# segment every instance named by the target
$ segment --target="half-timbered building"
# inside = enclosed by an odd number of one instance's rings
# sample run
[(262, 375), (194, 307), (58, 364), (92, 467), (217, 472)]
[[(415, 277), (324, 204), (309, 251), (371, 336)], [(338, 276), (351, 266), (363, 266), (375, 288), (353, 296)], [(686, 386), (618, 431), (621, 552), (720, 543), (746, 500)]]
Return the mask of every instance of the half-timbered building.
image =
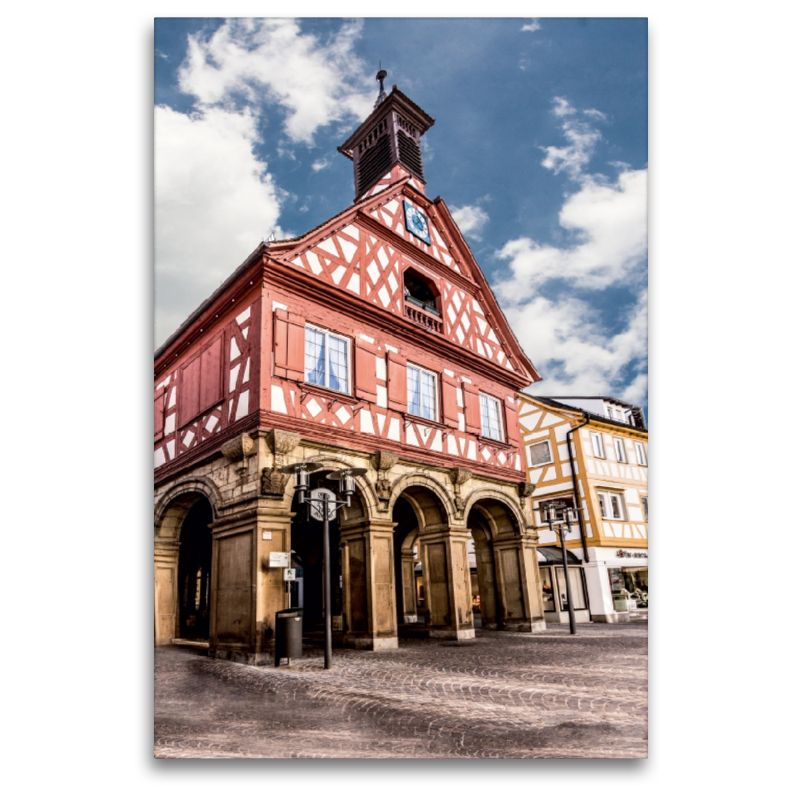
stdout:
[[(629, 611), (648, 606), (648, 434), (641, 408), (610, 397), (532, 397), (521, 393), (519, 410), (522, 440), (528, 480), (536, 485), (532, 495), (534, 517), (541, 543), (538, 552), (545, 618), (551, 622), (565, 622), (568, 616), (566, 582), (569, 581), (577, 621), (616, 622), (627, 618)], [(542, 508), (552, 502), (579, 508), (578, 522), (567, 537), (568, 565), (565, 577), (559, 540), (542, 518)]]
[[(223, 285), (159, 348), (155, 356), (155, 639), (162, 644), (177, 638), (208, 639), (211, 655), (264, 664), (273, 645), (276, 612), (290, 604), (302, 604), (307, 629), (323, 619), (320, 523), (305, 521), (282, 467), (301, 460), (322, 463), (311, 484), (321, 486), (327, 473), (344, 467), (365, 468), (352, 503), (331, 525), (334, 575), (331, 605), (340, 640), (346, 645), (375, 649), (398, 647), (399, 625), (416, 624), (433, 636), (462, 639), (474, 636), (469, 555), (474, 547), (483, 627), (525, 631), (544, 629), (530, 492), (520, 447), (517, 392), (540, 378), (516, 339), (444, 200), (427, 197), (420, 138), (435, 121), (395, 87), (338, 150), (354, 164), (355, 204), (297, 239), (261, 243)], [(281, 569), (269, 566), (272, 552), (290, 552), (299, 579), (288, 599)]]

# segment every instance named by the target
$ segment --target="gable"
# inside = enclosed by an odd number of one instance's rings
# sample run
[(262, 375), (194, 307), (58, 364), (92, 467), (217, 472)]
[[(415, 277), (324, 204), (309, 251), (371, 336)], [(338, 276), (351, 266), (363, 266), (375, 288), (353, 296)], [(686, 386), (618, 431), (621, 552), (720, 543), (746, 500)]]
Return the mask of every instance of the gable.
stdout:
[[(355, 295), (389, 313), (410, 319), (476, 355), (512, 372), (528, 372), (526, 360), (509, 329), (504, 333), (496, 321), (503, 316), (481, 273), (477, 285), (468, 266), (474, 259), (456, 241), (455, 226), (447, 211), (439, 212), (437, 203), (423, 204), (415, 193), (405, 189), (411, 179), (384, 190), (382, 197), (372, 196), (329, 224), (303, 238), (297, 246), (278, 257), (299, 269)], [(404, 297), (404, 273), (409, 267), (435, 285), (441, 315), (425, 314), (409, 306)], [(430, 245), (406, 228), (404, 200), (427, 216)], [(381, 236), (381, 229), (391, 231), (391, 235)], [(481, 272), (475, 264), (476, 276)], [(532, 370), (533, 380), (539, 376)], [(387, 173), (386, 180), (395, 176)]]

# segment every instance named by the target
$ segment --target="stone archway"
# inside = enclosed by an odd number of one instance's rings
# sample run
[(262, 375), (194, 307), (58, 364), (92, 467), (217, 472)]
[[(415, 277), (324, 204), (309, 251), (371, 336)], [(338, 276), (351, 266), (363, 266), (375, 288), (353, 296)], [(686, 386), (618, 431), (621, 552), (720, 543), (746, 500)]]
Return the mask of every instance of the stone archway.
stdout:
[(480, 587), (482, 626), (487, 629), (537, 632), (545, 628), (540, 592), (538, 566), (533, 533), (529, 532), (518, 506), (501, 493), (479, 490), (467, 499), (466, 508), (467, 527), (471, 530), (474, 542), (478, 582)]
[(204, 483), (195, 481), (182, 487), (175, 487), (163, 498), (156, 508), (154, 552), (154, 636), (156, 646), (168, 644), (176, 638), (208, 639), (213, 597), (211, 586), (212, 556), (212, 539), (210, 527), (215, 515), (214, 494)]
[[(417, 620), (423, 623), (428, 636), (459, 639), (474, 637), (468, 553), (469, 530), (454, 522), (453, 503), (446, 490), (427, 475), (410, 475), (403, 478), (393, 486), (391, 509), (395, 527), (394, 548), (395, 574), (403, 587), (396, 592), (400, 618), (407, 622), (416, 614)], [(415, 560), (420, 562), (423, 595), (420, 603), (413, 569)]]

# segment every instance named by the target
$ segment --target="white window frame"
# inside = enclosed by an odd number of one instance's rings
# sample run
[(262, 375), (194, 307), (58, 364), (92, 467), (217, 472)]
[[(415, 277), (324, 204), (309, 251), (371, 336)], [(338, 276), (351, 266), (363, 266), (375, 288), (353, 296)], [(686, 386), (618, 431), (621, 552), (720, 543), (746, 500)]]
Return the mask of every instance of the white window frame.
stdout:
[[(624, 493), (610, 490), (597, 490), (597, 495), (602, 519), (613, 521), (627, 521), (628, 517), (624, 499)], [(613, 508), (612, 497), (618, 500), (619, 511), (620, 516), (613, 516)], [(611, 516), (606, 515), (611, 512)]]
[(590, 432), (593, 453), (595, 458), (605, 459), (605, 452), (602, 434), (595, 432)]
[[(553, 449), (549, 439), (544, 439), (530, 444), (528, 445), (528, 456), (530, 467), (536, 467), (552, 463), (554, 462), (553, 453)], [(535, 462), (533, 455), (533, 448), (543, 444), (547, 445), (548, 452), (548, 456), (547, 460)]]
[(624, 439), (617, 437), (613, 437), (616, 458), (618, 463), (628, 463), (628, 461)]
[(636, 453), (637, 463), (642, 466), (647, 466), (647, 455), (646, 450), (643, 443), (638, 441), (634, 442)]
[[(433, 422), (439, 422), (439, 403), (438, 399), (439, 385), (438, 374), (415, 364), (407, 363), (407, 403), (408, 413), (413, 416), (421, 418)], [(426, 417), (421, 413), (423, 408), (420, 408), (420, 413), (416, 414), (411, 411), (411, 384), (408, 379), (409, 371), (414, 370), (421, 374), (423, 373), (432, 377), (434, 382), (433, 391), (433, 417)]]
[[(324, 383), (316, 383), (309, 380), (305, 359), (306, 359), (306, 352), (307, 340), (304, 334), (304, 353), (303, 378), (305, 383), (343, 394), (351, 394), (352, 376), (352, 342), (350, 338), (341, 334), (333, 332), (311, 323), (305, 323), (306, 332), (310, 329), (324, 335)], [(330, 374), (330, 349), (328, 343), (330, 337), (346, 343), (347, 366), (346, 387), (342, 389), (334, 389), (329, 386)]]
[[(499, 399), (480, 391), (479, 395), (481, 424), (481, 436), (497, 441), (505, 441), (502, 410), (502, 404)], [(484, 416), (483, 412), (484, 404), (484, 398), (486, 401), (487, 417), (490, 417), (489, 410), (491, 407), (490, 403), (494, 405), (497, 415), (497, 422), (499, 430), (499, 436), (494, 436), (491, 432), (487, 432), (484, 425)]]

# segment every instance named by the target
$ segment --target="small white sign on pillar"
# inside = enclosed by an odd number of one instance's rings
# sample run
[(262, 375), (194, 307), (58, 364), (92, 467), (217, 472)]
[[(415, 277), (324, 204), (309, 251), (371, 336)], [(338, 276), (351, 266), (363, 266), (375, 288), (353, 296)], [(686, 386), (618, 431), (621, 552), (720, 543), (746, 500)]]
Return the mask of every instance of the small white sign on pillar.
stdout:
[(296, 568), (284, 568), (284, 581), (296, 581)]
[(269, 564), (270, 568), (275, 567), (290, 567), (290, 552), (270, 552)]

